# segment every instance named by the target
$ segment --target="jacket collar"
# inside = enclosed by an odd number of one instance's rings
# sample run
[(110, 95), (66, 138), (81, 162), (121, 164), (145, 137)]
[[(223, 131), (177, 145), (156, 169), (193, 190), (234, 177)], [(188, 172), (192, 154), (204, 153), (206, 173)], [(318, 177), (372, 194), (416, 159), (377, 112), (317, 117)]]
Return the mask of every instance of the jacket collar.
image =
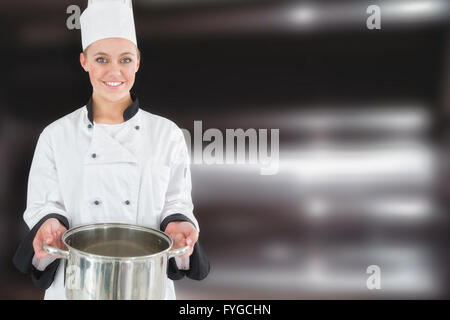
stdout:
[[(123, 115), (124, 121), (126, 121), (130, 119), (138, 112), (139, 108), (139, 101), (136, 95), (132, 92), (130, 92), (131, 98), (133, 101), (124, 111)], [(93, 116), (92, 95), (86, 104), (88, 118), (92, 125), (93, 123), (94, 125)]]

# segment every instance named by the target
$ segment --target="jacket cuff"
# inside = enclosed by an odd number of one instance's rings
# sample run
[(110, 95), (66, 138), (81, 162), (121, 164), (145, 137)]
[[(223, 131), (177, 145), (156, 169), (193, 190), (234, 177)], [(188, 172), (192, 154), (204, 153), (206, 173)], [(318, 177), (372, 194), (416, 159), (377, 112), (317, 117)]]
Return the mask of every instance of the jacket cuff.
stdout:
[(160, 226), (160, 230), (165, 231), (165, 230), (167, 226), (170, 222), (175, 222), (175, 221), (179, 222), (181, 221), (185, 221), (189, 222), (195, 226), (195, 224), (186, 216), (182, 214), (180, 214), (176, 213), (178, 214), (173, 214), (168, 216), (161, 222)]
[(39, 288), (44, 290), (48, 289), (53, 282), (55, 276), (59, 266), (60, 260), (61, 259), (56, 259), (55, 261), (48, 265), (44, 271), (40, 271), (33, 266), (31, 266), (31, 277), (33, 284)]
[[(33, 242), (37, 232), (43, 223), (50, 218), (55, 218), (69, 230), (69, 224), (67, 218), (59, 214), (49, 214), (45, 216), (33, 227), (20, 244), (13, 257), (13, 264), (19, 271), (26, 274), (31, 273), (33, 282), (41, 289), (47, 289), (51, 285), (60, 260), (56, 260), (52, 263), (43, 271), (39, 271), (32, 265), (32, 261), (34, 254)], [(47, 279), (46, 282), (42, 280)]]
[[(176, 262), (174, 258), (169, 259), (168, 263), (167, 274), (170, 280), (179, 280), (186, 276), (189, 278), (196, 280), (201, 280), (205, 278), (209, 274), (210, 268), (210, 263), (206, 253), (201, 246), (198, 240), (194, 246), (194, 250), (190, 257), (189, 261), (190, 269), (188, 270), (180, 270), (177, 266)], [(186, 216), (182, 214), (172, 214), (164, 219), (161, 223), (160, 230), (165, 231), (166, 227), (170, 222), (179, 221), (186, 221), (192, 223), (195, 227), (195, 224)]]

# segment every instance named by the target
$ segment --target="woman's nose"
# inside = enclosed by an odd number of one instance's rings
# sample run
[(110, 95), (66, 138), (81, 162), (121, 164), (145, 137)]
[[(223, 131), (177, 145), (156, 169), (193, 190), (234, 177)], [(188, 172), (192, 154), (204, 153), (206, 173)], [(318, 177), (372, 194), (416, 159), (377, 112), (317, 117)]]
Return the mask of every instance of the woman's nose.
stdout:
[(122, 66), (118, 63), (114, 62), (109, 64), (108, 72), (110, 73), (117, 74), (121, 74), (122, 72)]

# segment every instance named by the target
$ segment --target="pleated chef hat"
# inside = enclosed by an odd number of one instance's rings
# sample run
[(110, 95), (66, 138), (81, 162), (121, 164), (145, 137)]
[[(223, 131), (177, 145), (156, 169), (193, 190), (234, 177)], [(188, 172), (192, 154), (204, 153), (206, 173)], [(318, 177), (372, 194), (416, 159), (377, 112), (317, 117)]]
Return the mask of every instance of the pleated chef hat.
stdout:
[(80, 17), (82, 43), (83, 51), (91, 44), (96, 41), (107, 38), (124, 38), (130, 40), (137, 46), (132, 4), (132, 0), (89, 0), (87, 8), (85, 9)]

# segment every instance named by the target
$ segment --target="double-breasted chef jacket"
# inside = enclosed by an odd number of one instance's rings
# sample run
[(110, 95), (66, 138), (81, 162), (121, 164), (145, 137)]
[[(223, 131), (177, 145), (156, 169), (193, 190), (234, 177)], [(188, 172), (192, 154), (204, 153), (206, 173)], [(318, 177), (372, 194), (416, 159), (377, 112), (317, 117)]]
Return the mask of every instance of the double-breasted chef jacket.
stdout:
[[(198, 223), (193, 213), (193, 205), (191, 197), (191, 179), (188, 153), (182, 130), (171, 121), (141, 109), (136, 95), (131, 93), (133, 102), (124, 112), (124, 123), (117, 125), (96, 124), (93, 120), (92, 98), (82, 107), (48, 125), (39, 136), (29, 175), (27, 201), (24, 219), (30, 231), (17, 250), (12, 262), (20, 271), (31, 274), (32, 281), (40, 288), (46, 289), (45, 299), (65, 299), (64, 270), (59, 259), (40, 260), (35, 257), (32, 243), (38, 229), (49, 218), (55, 217), (68, 229), (79, 225), (110, 222), (135, 224), (165, 230), (167, 224), (173, 221), (189, 221), (200, 231)], [(187, 276), (193, 279), (200, 280), (206, 277), (210, 269), (209, 261), (198, 241), (192, 255), (187, 258), (170, 258), (168, 266), (168, 278), (166, 282), (166, 299), (175, 299), (173, 280)]]

